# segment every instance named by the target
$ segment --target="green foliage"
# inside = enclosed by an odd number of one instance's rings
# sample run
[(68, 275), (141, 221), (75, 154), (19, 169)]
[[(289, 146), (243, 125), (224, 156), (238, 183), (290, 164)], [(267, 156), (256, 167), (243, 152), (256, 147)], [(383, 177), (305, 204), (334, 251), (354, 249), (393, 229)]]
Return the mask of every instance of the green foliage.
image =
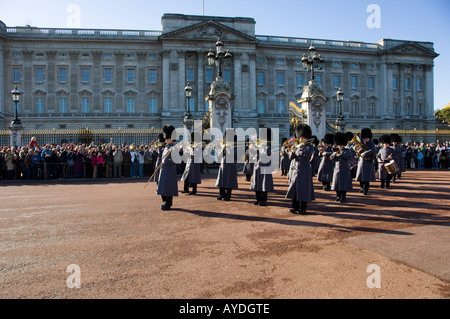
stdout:
[(444, 108), (436, 110), (434, 114), (436, 118), (437, 118), (442, 121), (448, 123), (450, 123), (450, 103), (448, 103)]

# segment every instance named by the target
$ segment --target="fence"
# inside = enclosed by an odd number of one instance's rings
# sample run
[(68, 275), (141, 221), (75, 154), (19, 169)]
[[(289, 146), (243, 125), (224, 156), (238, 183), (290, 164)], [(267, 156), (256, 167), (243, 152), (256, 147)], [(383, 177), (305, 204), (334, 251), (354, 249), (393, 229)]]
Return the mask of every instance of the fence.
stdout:
[[(30, 141), (32, 137), (35, 137), (39, 145), (46, 144), (56, 144), (60, 145), (63, 143), (84, 143), (88, 144), (93, 142), (97, 145), (104, 143), (108, 143), (112, 139), (115, 144), (125, 144), (129, 145), (133, 143), (138, 144), (142, 143), (149, 144), (153, 141), (157, 141), (158, 137), (162, 130), (153, 128), (147, 129), (128, 128), (122, 129), (52, 129), (26, 130), (22, 131), (21, 140), (21, 145), (27, 145)], [(0, 145), (10, 145), (10, 138), (11, 134), (10, 130), (0, 131)]]

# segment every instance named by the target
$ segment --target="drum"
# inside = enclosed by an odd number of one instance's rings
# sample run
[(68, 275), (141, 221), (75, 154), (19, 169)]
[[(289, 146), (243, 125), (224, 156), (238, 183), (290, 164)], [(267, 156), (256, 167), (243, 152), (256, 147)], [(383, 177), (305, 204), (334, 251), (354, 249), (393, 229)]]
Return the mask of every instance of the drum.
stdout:
[(399, 170), (397, 163), (393, 160), (387, 164), (384, 165), (388, 173), (389, 174), (393, 175), (394, 174)]

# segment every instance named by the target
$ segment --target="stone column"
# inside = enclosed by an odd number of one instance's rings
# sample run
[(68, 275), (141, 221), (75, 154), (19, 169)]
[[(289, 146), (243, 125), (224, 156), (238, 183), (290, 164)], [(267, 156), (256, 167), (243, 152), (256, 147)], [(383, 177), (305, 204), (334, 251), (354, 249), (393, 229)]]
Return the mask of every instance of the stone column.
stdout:
[(425, 112), (427, 118), (430, 119), (434, 118), (434, 85), (433, 80), (434, 82), (434, 77), (433, 73), (434, 65), (430, 64), (423, 67), (426, 69), (424, 70), (425, 74), (424, 86), (425, 98), (424, 112)]
[(235, 103), (234, 101), (235, 108), (242, 108), (242, 71), (241, 60), (242, 54), (240, 53), (233, 52), (233, 57), (234, 57), (233, 61), (234, 65), (234, 85)]
[(205, 53), (202, 51), (197, 51), (197, 87), (198, 92), (197, 93), (197, 109), (200, 110), (205, 110), (205, 99), (206, 93), (205, 95), (204, 78), (204, 67), (205, 59), (204, 61)]
[(0, 115), (4, 113), (5, 109), (5, 98), (4, 94), (5, 90), (4, 83), (4, 78), (5, 74), (4, 69), (4, 54), (3, 43), (3, 39), (0, 38)]
[(170, 110), (170, 71), (169, 67), (170, 61), (170, 51), (167, 51), (167, 50), (162, 52), (163, 61), (162, 64), (162, 76), (163, 84), (162, 82), (163, 92), (163, 97), (162, 112), (166, 112)]
[(101, 100), (101, 93), (100, 95), (102, 81), (102, 77), (101, 58), (104, 52), (98, 51), (92, 52), (93, 59), (92, 78), (91, 85), (93, 93), (92, 98), (92, 112), (99, 112), (97, 113), (103, 112), (101, 105), (102, 105)]
[(68, 108), (69, 112), (74, 113), (78, 113), (82, 110), (79, 104), (78, 94), (79, 78), (79, 70), (78, 63), (79, 51), (70, 51), (69, 54), (70, 63), (69, 72), (69, 85), (71, 94), (70, 95), (69, 103)]
[(123, 90), (124, 88), (124, 73), (123, 60), (125, 53), (123, 52), (114, 52), (115, 58), (115, 81), (114, 89), (116, 93), (115, 95), (113, 108), (113, 112), (124, 112), (125, 110)]
[(33, 78), (32, 59), (33, 51), (25, 50), (21, 52), (24, 57), (23, 76), (23, 89), (21, 90), (23, 93), (23, 97), (21, 97), (21, 112), (33, 112), (34, 108), (33, 102), (32, 87)]
[(249, 54), (249, 73), (250, 77), (249, 86), (250, 86), (249, 93), (249, 111), (252, 112), (257, 112), (257, 108), (256, 89), (256, 54), (252, 53), (253, 54)]
[(145, 90), (147, 81), (146, 80), (146, 76), (147, 72), (146, 63), (148, 56), (148, 52), (138, 52), (137, 55), (138, 59), (137, 74), (137, 92), (138, 90), (137, 97), (137, 105), (136, 112), (149, 112), (149, 107), (148, 103), (149, 103)]
[(55, 61), (56, 51), (48, 51), (46, 52), (48, 60), (47, 71), (47, 82), (46, 80), (47, 87), (47, 112), (52, 113), (57, 112), (56, 102), (55, 89), (55, 76), (56, 72), (55, 65)]
[(179, 110), (182, 111), (186, 110), (186, 99), (184, 89), (186, 85), (186, 61), (186, 52), (181, 50), (177, 51), (178, 57), (178, 76), (175, 78), (178, 78), (178, 101), (177, 105)]

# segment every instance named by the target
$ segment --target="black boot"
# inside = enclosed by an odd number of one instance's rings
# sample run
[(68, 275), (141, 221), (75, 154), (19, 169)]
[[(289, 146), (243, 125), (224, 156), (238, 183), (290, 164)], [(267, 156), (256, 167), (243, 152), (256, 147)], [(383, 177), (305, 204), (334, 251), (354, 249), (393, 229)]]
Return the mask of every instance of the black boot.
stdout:
[(298, 214), (300, 209), (300, 204), (298, 200), (294, 199), (292, 201), (292, 209), (289, 211), (294, 214)]
[(381, 179), (381, 183), (380, 188), (385, 188), (386, 187), (385, 184), (386, 180), (385, 179)]
[(180, 192), (182, 193), (189, 193), (189, 184), (187, 180), (184, 181), (184, 186), (183, 191)]
[(336, 197), (335, 201), (338, 202), (342, 201), (341, 200), (342, 192), (338, 191), (336, 191)]
[(232, 189), (230, 188), (226, 188), (225, 191), (225, 195), (223, 200), (228, 201), (232, 200), (231, 199)]
[(225, 189), (221, 187), (220, 190), (219, 197), (218, 195), (217, 200), (223, 200), (225, 197)]
[(192, 186), (192, 191), (187, 194), (191, 195), (196, 195), (197, 193), (197, 184), (191, 184)]
[(260, 192), (260, 196), (261, 202), (260, 200), (259, 206), (267, 206), (267, 192)]
[(262, 199), (261, 198), (261, 192), (259, 191), (255, 191), (256, 202), (255, 200), (253, 203), (254, 205), (258, 205), (260, 204)]
[(341, 193), (340, 203), (342, 203), (346, 201), (346, 193), (347, 192), (343, 191)]
[(306, 214), (307, 203), (308, 202), (302, 201), (300, 206), (300, 210), (299, 213), (302, 214)]

